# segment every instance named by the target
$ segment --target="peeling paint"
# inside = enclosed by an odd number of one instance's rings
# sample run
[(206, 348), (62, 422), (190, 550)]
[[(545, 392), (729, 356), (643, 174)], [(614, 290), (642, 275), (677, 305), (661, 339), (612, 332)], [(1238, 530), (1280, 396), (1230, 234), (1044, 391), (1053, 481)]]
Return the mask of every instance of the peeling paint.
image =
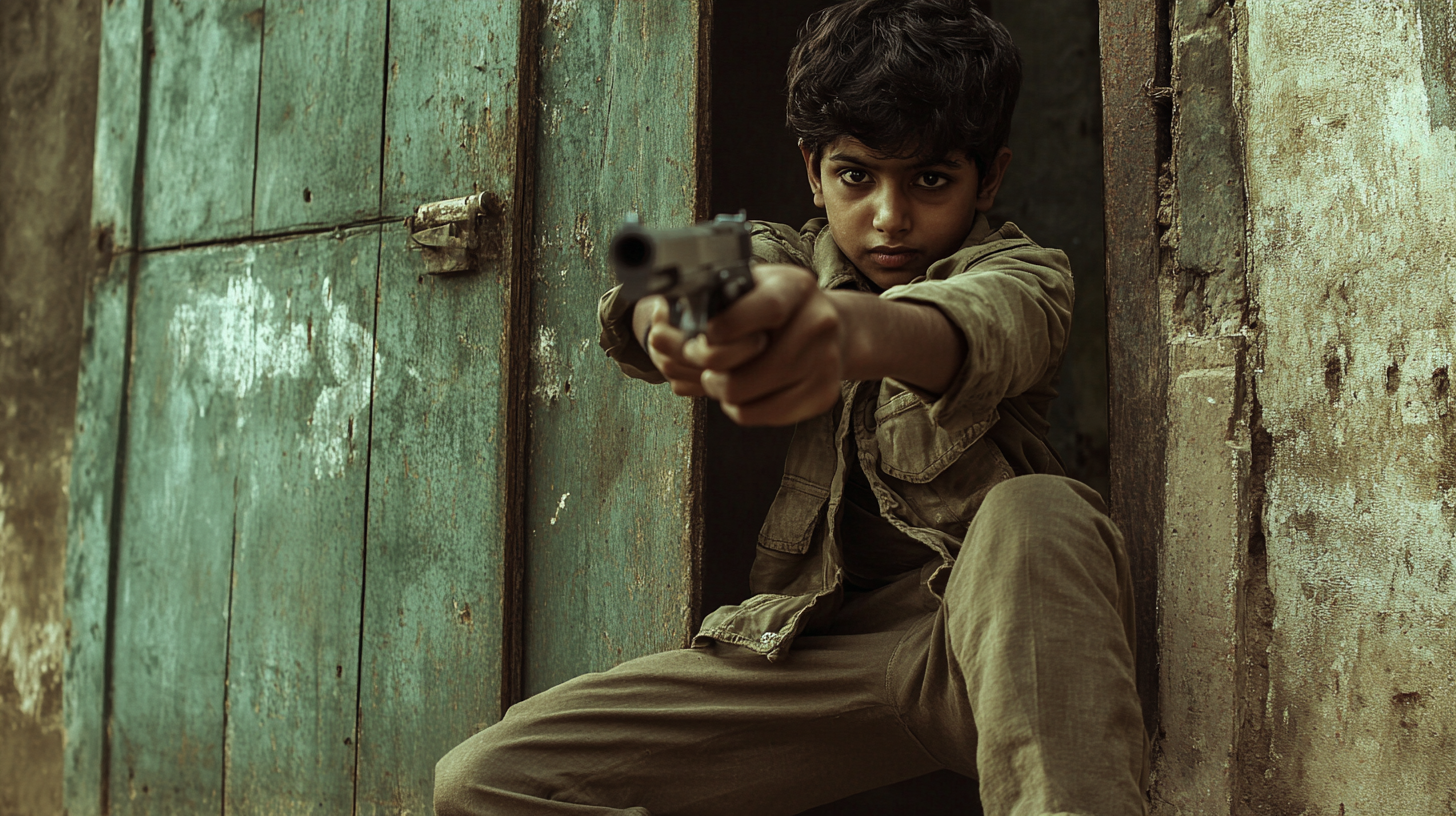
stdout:
[(560, 497), (555, 513), (550, 520), (550, 525), (555, 526), (559, 519), (563, 510), (565, 509), (567, 501), (571, 494), (567, 492)]
[[(225, 294), (201, 294), (194, 303), (179, 304), (170, 320), (166, 337), (180, 362), (195, 361), (211, 376), (198, 385), (211, 389), (219, 385), (240, 402), (267, 380), (314, 377), (313, 361), (320, 356), (326, 368), (309, 418), (307, 446), (313, 457), (316, 478), (341, 476), (356, 444), (350, 437), (356, 418), (364, 412), (370, 399), (369, 358), (373, 344), (371, 333), (350, 318), (348, 304), (334, 302), (330, 278), (322, 278), (321, 301), (328, 318), (315, 328), (311, 318), (294, 315), (290, 296), (281, 305), (275, 295), (253, 277), (254, 250), (247, 251), (246, 274), (229, 281)], [(203, 394), (193, 401), (201, 417), (206, 415), (209, 399)], [(246, 425), (246, 416), (238, 415), (238, 428)]]
[(532, 360), (536, 367), (536, 382), (532, 390), (533, 394), (549, 402), (554, 402), (570, 392), (571, 387), (568, 379), (570, 368), (563, 363), (557, 347), (557, 334), (555, 329), (549, 326), (539, 326), (537, 332), (536, 342), (532, 347)]
[[(6, 700), (7, 705), (13, 704), (26, 718), (38, 718), (45, 706), (47, 694), (56, 692), (63, 662), (65, 645), (64, 626), (56, 619), (32, 620), (29, 613), (35, 604), (27, 597), (30, 593), (19, 575), (10, 574), (11, 557), (0, 558), (0, 635), (0, 672), (7, 673), (16, 697)], [(5, 481), (5, 464), (0, 460), (0, 554), (13, 554), (23, 559), (22, 541), (10, 516), (15, 497)]]
[(1422, 47), (1422, 74), (1427, 95), (1431, 130), (1456, 127), (1456, 0), (1418, 0), (1418, 25)]

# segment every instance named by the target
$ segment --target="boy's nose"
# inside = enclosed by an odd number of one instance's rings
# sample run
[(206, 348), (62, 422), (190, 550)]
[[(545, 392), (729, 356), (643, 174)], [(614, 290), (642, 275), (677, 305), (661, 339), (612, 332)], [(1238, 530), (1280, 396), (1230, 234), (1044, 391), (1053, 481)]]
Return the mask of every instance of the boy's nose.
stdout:
[(911, 223), (908, 196), (895, 185), (883, 185), (877, 192), (874, 202), (874, 213), (873, 226), (876, 231), (891, 236), (902, 234), (909, 230)]

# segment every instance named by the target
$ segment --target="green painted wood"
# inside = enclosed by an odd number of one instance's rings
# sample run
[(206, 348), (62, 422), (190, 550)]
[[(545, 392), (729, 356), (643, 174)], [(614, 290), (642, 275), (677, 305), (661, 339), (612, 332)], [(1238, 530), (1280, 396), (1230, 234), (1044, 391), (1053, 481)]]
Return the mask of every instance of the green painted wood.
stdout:
[(124, 396), (126, 339), (128, 330), (128, 269), (132, 256), (124, 255), (113, 259), (109, 273), (94, 284), (85, 305), (84, 334), (78, 389), (76, 431), (72, 458), (67, 550), (65, 606), (69, 636), (63, 685), (63, 714), (66, 733), (64, 764), (64, 805), (69, 816), (101, 816), (102, 804), (106, 643), (113, 508), (122, 404)]
[(236, 525), (238, 427), (247, 420), (238, 412), (239, 398), (256, 385), (260, 367), (245, 350), (250, 341), (252, 302), (271, 295), (250, 273), (246, 246), (145, 255), (139, 270), (133, 320), (134, 352), (129, 404), (122, 533), (116, 554), (116, 585), (110, 781), (110, 814), (220, 812), (223, 777), (223, 730), (230, 573)]
[(345, 4), (323, 4), (292, 0), (274, 0), (268, 4), (264, 28), (254, 228), (263, 234), (304, 227), (350, 223), (378, 215), (385, 57), (386, 1), (362, 0)]
[(383, 215), (406, 217), (421, 203), (486, 191), (496, 192), (505, 198), (512, 185), (516, 139), (516, 81), (520, 10), (519, 0), (393, 0), (390, 4), (390, 34), (387, 103), (385, 125)]
[(627, 210), (639, 210), (648, 225), (691, 224), (696, 193), (695, 153), (699, 4), (651, 0), (644, 3), (553, 4), (543, 31), (536, 209), (537, 262), (533, 293), (530, 486), (526, 591), (525, 688), (533, 693), (584, 672), (604, 669), (631, 657), (684, 645), (692, 619), (694, 543), (691, 533), (692, 408), (689, 400), (674, 398), (667, 389), (625, 379), (597, 346), (596, 299), (612, 284), (604, 255), (611, 235)]
[[(430, 813), (434, 765), (446, 751), (500, 716), (506, 617), (503, 600), (508, 496), (506, 407), (508, 287), (514, 241), (510, 218), (491, 221), (492, 247), (479, 274), (453, 277), (425, 276), (420, 255), (408, 249), (403, 227), (386, 227), (382, 248), (366, 567), (357, 813)], [(383, 207), (386, 215), (406, 215), (418, 204), (489, 190), (512, 211), (516, 153), (517, 47), (520, 11), (517, 2), (434, 2), (393, 0), (391, 11)]]
[(213, 319), (238, 331), (238, 340), (209, 337), (198, 351), (205, 359), (220, 343), (253, 361), (237, 381), (237, 424), (229, 439), (237, 448), (237, 485), (228, 673), (226, 813), (345, 814), (353, 805), (362, 569), (379, 227), (370, 227), (341, 235), (298, 238), (250, 248), (251, 273), (228, 284), (237, 313), (213, 313)]
[(138, 145), (144, 67), (143, 21), (144, 0), (117, 0), (102, 5), (95, 150), (93, 162), (93, 226), (109, 231), (117, 248), (131, 248), (136, 245), (133, 222), (133, 195)]
[(381, 263), (376, 406), (373, 437), (360, 716), (359, 814), (430, 812), (434, 763), (457, 743), (498, 718), (501, 704), (505, 463), (505, 294), (494, 276), (440, 278), (421, 275), (421, 258), (404, 247), (402, 228), (386, 230)]
[(264, 0), (172, 0), (153, 4), (151, 26), (151, 75), (145, 126), (143, 203), (146, 227), (141, 243), (149, 248), (249, 235), (252, 229), (259, 76)]
[(352, 806), (361, 566), (378, 227), (276, 242), (148, 254), (138, 276), (122, 538), (117, 552), (110, 801), (112, 813), (182, 813), (232, 811), (345, 813)]

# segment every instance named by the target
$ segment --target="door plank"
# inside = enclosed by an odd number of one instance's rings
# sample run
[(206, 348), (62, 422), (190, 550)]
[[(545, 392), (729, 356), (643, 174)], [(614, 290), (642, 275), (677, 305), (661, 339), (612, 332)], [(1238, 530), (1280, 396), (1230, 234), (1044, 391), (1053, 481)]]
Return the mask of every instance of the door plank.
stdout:
[(637, 209), (650, 226), (686, 225), (694, 219), (697, 194), (699, 4), (652, 0), (640, 4), (553, 4), (542, 29), (536, 221), (537, 264), (532, 284), (530, 497), (527, 513), (528, 528), (524, 686), (532, 694), (584, 672), (602, 670), (634, 656), (684, 645), (693, 619), (695, 541), (692, 519), (694, 413), (691, 402), (660, 388), (624, 378), (597, 346), (596, 300), (612, 284), (604, 253), (625, 212)]
[(258, 234), (305, 227), (349, 223), (377, 216), (379, 209), (379, 175), (385, 53), (386, 3), (382, 0), (362, 0), (345, 4), (306, 3), (302, 0), (274, 0), (268, 4), (265, 25), (259, 121), (255, 223)]
[(144, 256), (138, 274), (122, 532), (117, 552), (114, 648), (110, 813), (119, 814), (220, 812), (230, 570), (235, 529), (235, 496), (239, 391), (253, 384), (249, 299), (259, 295), (244, 247), (230, 247)]
[(106, 646), (110, 592), (111, 538), (126, 371), (130, 254), (114, 257), (108, 275), (95, 282), (87, 300), (79, 381), (75, 441), (72, 455), (65, 602), (69, 640), (63, 685), (65, 738), (63, 805), (70, 816), (99, 816), (103, 811), (103, 750), (105, 740)]
[(142, 242), (150, 248), (249, 235), (252, 231), (253, 191), (263, 0), (176, 0), (152, 4), (151, 75), (145, 126), (143, 203), (146, 224)]
[(504, 195), (511, 189), (515, 164), (517, 100), (516, 86), (520, 11), (519, 0), (395, 0), (390, 3), (390, 31), (387, 105), (386, 109), (382, 209), (386, 217), (405, 217), (420, 203), (488, 191)]
[(133, 211), (142, 104), (146, 82), (144, 0), (118, 0), (101, 6), (101, 18), (95, 152), (93, 160), (93, 227), (104, 234), (108, 232), (117, 249), (130, 249), (136, 246)]
[(364, 475), (378, 227), (275, 243), (150, 253), (141, 260), (134, 320), (135, 341), (122, 534), (117, 554), (110, 803), (113, 814), (219, 811), (225, 794), (232, 810), (249, 810), (265, 802), (320, 803), (323, 812), (338, 812), (351, 804)]
[(501, 703), (506, 480), (506, 291), (493, 274), (436, 278), (423, 274), (421, 257), (406, 248), (403, 228), (385, 230), (381, 264), (376, 407), (373, 432), (360, 717), (359, 814), (431, 812), (434, 763), (458, 742), (498, 719)]
[[(359, 814), (431, 811), (434, 764), (448, 749), (499, 717), (511, 614), (506, 608), (509, 478), (507, 413), (509, 279), (519, 247), (511, 218), (489, 218), (480, 273), (453, 277), (425, 276), (421, 257), (408, 249), (404, 228), (386, 227), (381, 250), (375, 412), (372, 438), (360, 695)], [(516, 208), (520, 4), (514, 0), (432, 2), (396, 0), (390, 3), (390, 37), (385, 120), (383, 216), (406, 216), (419, 204), (484, 191), (496, 194), (506, 215)]]
[(239, 400), (234, 438), (237, 454), (236, 536), (229, 640), (226, 805), (228, 813), (349, 814), (353, 804), (363, 543), (379, 228), (369, 227), (340, 235), (308, 237), (257, 246), (251, 277), (238, 280), (237, 291), (252, 285), (257, 295), (247, 299), (255, 381)]

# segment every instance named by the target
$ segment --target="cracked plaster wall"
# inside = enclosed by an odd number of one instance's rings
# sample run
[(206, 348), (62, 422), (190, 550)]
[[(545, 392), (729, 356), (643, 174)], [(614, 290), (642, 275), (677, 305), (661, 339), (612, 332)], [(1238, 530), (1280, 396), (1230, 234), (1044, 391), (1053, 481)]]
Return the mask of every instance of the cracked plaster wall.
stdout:
[(1154, 812), (1354, 816), (1358, 814), (1456, 814), (1456, 626), (1456, 407), (1449, 376), (1456, 345), (1456, 75), (1456, 4), (1451, 0), (1365, 2), (1177, 0), (1170, 8), (1172, 148), (1162, 189), (1163, 279), (1158, 295), (1169, 349), (1166, 519), (1159, 559), (1160, 728), (1154, 778)]
[(1452, 0), (1335, 3), (1295, 0), (1247, 4), (1246, 98), (1251, 284), (1259, 320), (1254, 380), (1270, 445), (1263, 514), (1270, 620), (1267, 685), (1260, 718), (1245, 735), (1246, 794), (1261, 812), (1323, 814), (1456, 813), (1456, 632), (1456, 397), (1449, 384), (1456, 329), (1456, 126), (1451, 117), (1453, 15)]

